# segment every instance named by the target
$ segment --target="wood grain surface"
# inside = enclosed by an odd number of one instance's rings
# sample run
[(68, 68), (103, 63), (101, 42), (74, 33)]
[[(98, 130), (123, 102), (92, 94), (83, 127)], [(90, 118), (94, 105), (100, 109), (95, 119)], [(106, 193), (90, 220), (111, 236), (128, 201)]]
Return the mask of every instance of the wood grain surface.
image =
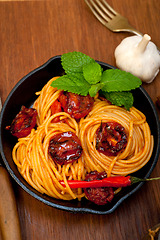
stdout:
[[(29, 72), (41, 65), (53, 56), (72, 51), (81, 51), (93, 58), (110, 64), (115, 66), (114, 50), (121, 40), (128, 36), (132, 35), (128, 33), (114, 33), (105, 28), (92, 14), (83, 0), (55, 0), (45, 1), (0, 1), (0, 93), (3, 103), (11, 90), (18, 81)], [(17, 203), (23, 240), (42, 240), (46, 239), (67, 240), (113, 240), (140, 240), (146, 233), (149, 229), (160, 222), (160, 181), (152, 182), (144, 184), (142, 188), (126, 200), (112, 213), (108, 215), (80, 214), (75, 214), (55, 209), (44, 204), (33, 198), (23, 190), (13, 181), (13, 186)], [(120, 13), (128, 18), (129, 22), (141, 32), (149, 34), (156, 45), (160, 47), (160, 1), (154, 0), (108, 0), (108, 3)], [(155, 104), (156, 96), (160, 95), (160, 73), (151, 84), (142, 84), (147, 91)], [(160, 176), (160, 162), (159, 160), (151, 175), (153, 177)], [(160, 117), (160, 110), (157, 108), (159, 115)]]

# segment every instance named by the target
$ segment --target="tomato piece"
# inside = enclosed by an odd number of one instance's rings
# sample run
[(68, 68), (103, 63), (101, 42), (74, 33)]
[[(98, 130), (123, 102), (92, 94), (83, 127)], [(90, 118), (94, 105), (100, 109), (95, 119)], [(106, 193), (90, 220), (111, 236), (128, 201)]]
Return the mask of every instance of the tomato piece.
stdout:
[(70, 116), (77, 120), (84, 117), (88, 115), (88, 114), (91, 110), (93, 106), (94, 102), (94, 100), (90, 95), (84, 96), (69, 92), (62, 92), (59, 98), (59, 100), (61, 104), (62, 108), (66, 113), (70, 114)]
[(61, 165), (70, 163), (80, 158), (80, 157), (82, 153), (82, 147), (79, 139), (76, 135), (76, 134), (70, 131), (67, 132), (59, 133), (54, 136), (50, 141), (48, 151), (52, 159), (57, 163)]
[[(55, 100), (51, 106), (51, 112), (53, 116), (55, 113), (62, 112), (62, 110), (61, 103), (57, 100)], [(59, 122), (60, 121), (60, 117), (59, 118), (58, 116), (51, 121), (54, 123)]]
[(37, 112), (36, 109), (31, 108), (27, 108), (24, 106), (22, 106), (20, 111), (16, 116), (13, 121), (12, 120), (11, 126), (7, 126), (6, 129), (9, 130), (12, 135), (18, 138), (20, 138), (28, 136), (33, 128), (35, 127), (36, 123)]
[(100, 127), (97, 129), (96, 134), (96, 149), (106, 155), (111, 156), (115, 156), (126, 147), (127, 141), (127, 135), (124, 128), (121, 124), (118, 123), (113, 121), (113, 122), (102, 123)]
[[(111, 202), (114, 197), (114, 192), (112, 187), (97, 187), (95, 188), (84, 188), (84, 192), (87, 198), (91, 201), (98, 205), (104, 205), (108, 203), (109, 202)], [(104, 178), (107, 178), (107, 176), (106, 172), (102, 172), (100, 173), (96, 171), (91, 171), (93, 172), (88, 173), (85, 178), (86, 181), (100, 180)]]
[(52, 115), (59, 112), (62, 112), (61, 103), (57, 100), (55, 100), (51, 106), (51, 111)]

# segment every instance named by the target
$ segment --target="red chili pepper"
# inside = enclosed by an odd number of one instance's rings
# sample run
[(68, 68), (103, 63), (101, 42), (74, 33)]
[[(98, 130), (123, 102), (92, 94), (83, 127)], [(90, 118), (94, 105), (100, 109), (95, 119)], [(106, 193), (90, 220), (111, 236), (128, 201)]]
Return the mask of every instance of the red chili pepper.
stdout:
[[(125, 187), (130, 186), (135, 183), (146, 181), (149, 181), (156, 180), (160, 179), (160, 177), (147, 179), (143, 179), (131, 176), (113, 176), (115, 177), (110, 177), (99, 180), (86, 181), (74, 180), (69, 180), (67, 181), (68, 185), (72, 188), (89, 188), (106, 187)], [(65, 181), (60, 181), (60, 182), (64, 188), (66, 186), (64, 182)]]

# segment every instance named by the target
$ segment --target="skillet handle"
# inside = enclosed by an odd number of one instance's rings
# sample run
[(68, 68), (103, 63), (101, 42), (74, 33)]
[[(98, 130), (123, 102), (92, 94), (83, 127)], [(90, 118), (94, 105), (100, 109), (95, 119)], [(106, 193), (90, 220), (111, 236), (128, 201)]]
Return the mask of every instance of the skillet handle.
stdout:
[(5, 240), (22, 240), (21, 235), (19, 219), (16, 202), (14, 192), (12, 186), (11, 180), (9, 175), (7, 171), (4, 167), (0, 166), (0, 224), (2, 235), (2, 239)]

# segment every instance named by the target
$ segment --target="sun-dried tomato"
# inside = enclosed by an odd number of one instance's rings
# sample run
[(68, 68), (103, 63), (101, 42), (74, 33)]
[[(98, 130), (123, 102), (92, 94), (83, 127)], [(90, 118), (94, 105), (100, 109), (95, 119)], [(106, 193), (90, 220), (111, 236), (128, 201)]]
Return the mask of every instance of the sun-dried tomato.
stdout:
[[(61, 104), (58, 99), (56, 99), (51, 106), (51, 111), (52, 115), (56, 113), (62, 112), (62, 109)], [(52, 121), (54, 123), (55, 123), (60, 121), (60, 117), (59, 116), (55, 117)]]
[(100, 127), (97, 129), (96, 134), (96, 149), (106, 155), (111, 156), (115, 156), (126, 147), (127, 141), (127, 135), (125, 129), (122, 125), (118, 123), (113, 121), (113, 122), (102, 123)]
[[(109, 202), (111, 202), (114, 197), (114, 192), (112, 187), (99, 187), (95, 188), (84, 188), (84, 192), (88, 200), (92, 201), (93, 202), (98, 205), (104, 205), (108, 203)], [(86, 181), (100, 180), (107, 177), (107, 176), (106, 172), (102, 172), (100, 173), (96, 171), (91, 171), (93, 172), (88, 173), (85, 178)]]
[(81, 143), (79, 139), (76, 135), (76, 134), (70, 131), (66, 132), (56, 134), (50, 141), (48, 151), (52, 159), (57, 163), (61, 165), (70, 163), (80, 158), (80, 157), (82, 153), (82, 148)]
[(54, 114), (62, 111), (61, 104), (58, 100), (55, 100), (51, 106), (51, 110), (52, 116)]
[(90, 95), (84, 96), (69, 92), (62, 92), (59, 98), (60, 103), (61, 103), (62, 108), (64, 111), (65, 112), (71, 115), (71, 117), (75, 118), (77, 120), (86, 116), (91, 110), (93, 106), (94, 100)]
[(24, 106), (22, 106), (20, 111), (16, 116), (13, 121), (12, 120), (11, 126), (7, 126), (6, 129), (10, 131), (12, 135), (18, 138), (20, 138), (28, 136), (33, 128), (35, 127), (36, 123), (37, 112), (36, 109), (31, 108), (27, 108)]

